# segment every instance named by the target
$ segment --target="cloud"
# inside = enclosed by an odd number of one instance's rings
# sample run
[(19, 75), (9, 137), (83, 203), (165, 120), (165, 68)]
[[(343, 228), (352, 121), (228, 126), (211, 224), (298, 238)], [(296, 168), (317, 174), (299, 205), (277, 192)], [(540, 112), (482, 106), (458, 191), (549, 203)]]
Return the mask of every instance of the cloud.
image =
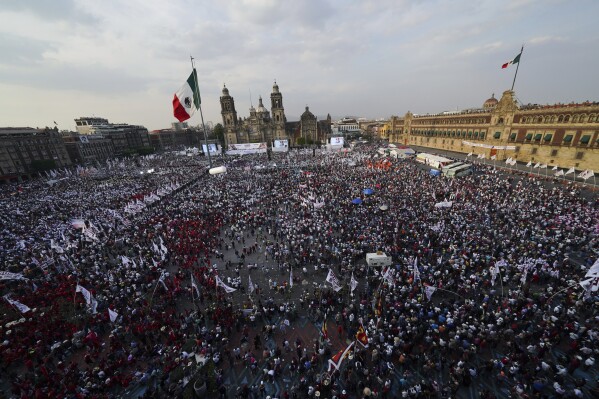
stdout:
[(498, 49), (500, 49), (503, 47), (503, 43), (500, 41), (485, 44), (477, 46), (469, 47), (462, 50), (459, 54), (462, 55), (468, 55), (485, 53), (494, 52)]
[(558, 43), (566, 41), (566, 39), (562, 37), (558, 36), (537, 36), (539, 37), (534, 37), (528, 40), (527, 43), (528, 44), (534, 45), (538, 45), (550, 43)]

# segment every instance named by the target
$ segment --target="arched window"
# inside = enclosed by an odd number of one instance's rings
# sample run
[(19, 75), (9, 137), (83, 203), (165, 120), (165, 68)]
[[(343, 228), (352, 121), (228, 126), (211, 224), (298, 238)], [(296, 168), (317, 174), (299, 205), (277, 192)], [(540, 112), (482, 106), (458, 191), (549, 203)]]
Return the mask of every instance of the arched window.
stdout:
[(537, 119), (537, 123), (543, 123), (543, 118), (542, 116), (538, 116)]
[(572, 118), (572, 122), (575, 123), (579, 122), (578, 121), (579, 116), (578, 115), (574, 115)]
[(552, 117), (551, 115), (550, 122), (551, 123), (555, 123), (556, 119), (556, 117), (554, 114)]
[(582, 114), (579, 119), (580, 124), (581, 123), (585, 123), (587, 119), (587, 115), (586, 114)]
[(504, 124), (504, 119), (503, 118), (499, 118), (498, 123), (499, 124)]
[(595, 114), (591, 114), (589, 117), (589, 123), (595, 123), (597, 120), (597, 116)]
[(565, 115), (564, 120), (565, 124), (566, 123), (570, 121), (570, 115)]
[(562, 123), (564, 120), (564, 119), (563, 115), (559, 115), (558, 119), (558, 123)]

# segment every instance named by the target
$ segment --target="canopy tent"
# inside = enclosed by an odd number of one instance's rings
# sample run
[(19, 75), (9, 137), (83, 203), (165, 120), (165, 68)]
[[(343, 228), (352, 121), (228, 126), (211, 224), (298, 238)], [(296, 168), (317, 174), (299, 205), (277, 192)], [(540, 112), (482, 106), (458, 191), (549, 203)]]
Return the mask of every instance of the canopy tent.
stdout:
[(362, 203), (363, 202), (362, 199), (358, 198), (356, 198), (352, 200), (352, 204), (358, 205)]
[(370, 188), (367, 188), (363, 190), (363, 193), (366, 195), (372, 195), (374, 192), (374, 190)]

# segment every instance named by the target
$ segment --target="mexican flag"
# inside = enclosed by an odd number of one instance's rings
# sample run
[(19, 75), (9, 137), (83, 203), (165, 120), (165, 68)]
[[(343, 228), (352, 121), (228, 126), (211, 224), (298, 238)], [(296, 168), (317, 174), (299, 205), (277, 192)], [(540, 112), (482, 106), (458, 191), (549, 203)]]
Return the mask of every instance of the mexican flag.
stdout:
[(182, 122), (190, 118), (199, 107), (201, 103), (199, 90), (197, 83), (197, 73), (194, 67), (192, 74), (191, 74), (181, 88), (175, 93), (173, 101), (173, 111), (175, 118)]
[(508, 67), (509, 65), (519, 63), (520, 57), (521, 57), (521, 53), (520, 53), (512, 60), (503, 64), (502, 67), (502, 69), (504, 69)]

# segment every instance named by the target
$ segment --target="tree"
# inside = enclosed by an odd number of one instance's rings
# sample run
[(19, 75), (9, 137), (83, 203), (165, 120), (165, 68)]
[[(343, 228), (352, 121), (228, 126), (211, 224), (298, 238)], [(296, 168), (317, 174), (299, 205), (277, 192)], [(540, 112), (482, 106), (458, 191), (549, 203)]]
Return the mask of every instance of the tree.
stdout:
[(303, 137), (299, 137), (297, 140), (297, 145), (304, 145), (306, 143), (306, 139)]
[(219, 142), (222, 148), (225, 145), (224, 128), (221, 123), (217, 123), (214, 127), (213, 129), (213, 133)]

